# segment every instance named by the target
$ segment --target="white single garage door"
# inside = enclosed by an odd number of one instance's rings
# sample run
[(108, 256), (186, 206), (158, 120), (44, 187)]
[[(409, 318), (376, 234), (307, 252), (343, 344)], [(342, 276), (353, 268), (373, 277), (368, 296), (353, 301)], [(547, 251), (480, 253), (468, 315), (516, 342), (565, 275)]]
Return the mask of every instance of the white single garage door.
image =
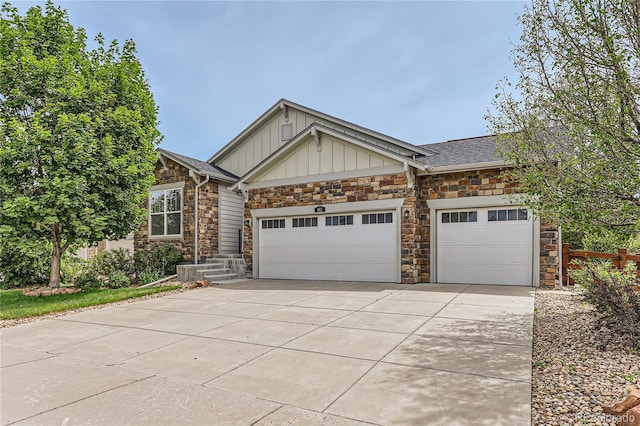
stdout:
[(505, 285), (532, 285), (533, 269), (533, 222), (524, 208), (504, 207), (449, 210), (439, 210), (437, 214), (437, 281), (443, 283), (498, 284)]
[(396, 282), (399, 268), (398, 259), (397, 219), (395, 210), (367, 212), (259, 219), (259, 264), (258, 273), (260, 278), (358, 281)]

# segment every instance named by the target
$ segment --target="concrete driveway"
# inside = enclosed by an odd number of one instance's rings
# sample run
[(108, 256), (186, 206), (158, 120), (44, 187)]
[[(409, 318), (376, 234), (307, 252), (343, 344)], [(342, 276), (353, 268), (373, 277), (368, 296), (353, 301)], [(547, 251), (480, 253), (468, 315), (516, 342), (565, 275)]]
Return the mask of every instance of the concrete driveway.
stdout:
[(534, 296), (531, 288), (457, 285), (407, 285), (364, 283), (250, 280), (213, 288), (205, 288), (160, 298), (78, 313), (1, 330), (1, 424), (42, 425), (146, 425), (170, 424), (217, 425), (315, 424), (530, 425), (531, 353)]

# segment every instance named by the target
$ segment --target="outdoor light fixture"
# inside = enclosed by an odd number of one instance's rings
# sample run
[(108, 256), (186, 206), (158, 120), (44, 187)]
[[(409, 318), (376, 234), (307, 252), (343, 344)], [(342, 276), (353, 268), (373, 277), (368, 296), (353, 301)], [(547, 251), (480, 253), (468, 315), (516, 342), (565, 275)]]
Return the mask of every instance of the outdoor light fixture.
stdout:
[(246, 219), (245, 222), (245, 226), (250, 228), (251, 226), (251, 219)]
[(410, 214), (409, 210), (408, 209), (404, 211), (404, 219), (408, 219)]

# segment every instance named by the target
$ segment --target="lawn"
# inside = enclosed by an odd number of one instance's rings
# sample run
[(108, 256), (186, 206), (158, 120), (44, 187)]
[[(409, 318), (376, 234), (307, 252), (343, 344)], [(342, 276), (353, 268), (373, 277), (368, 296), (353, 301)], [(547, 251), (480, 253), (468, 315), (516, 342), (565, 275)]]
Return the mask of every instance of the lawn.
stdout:
[(12, 290), (0, 291), (0, 319), (15, 319), (35, 316), (72, 309), (105, 304), (177, 289), (181, 286), (157, 286), (159, 287), (140, 288), (102, 289), (84, 290), (80, 293), (35, 297), (24, 296), (21, 290)]

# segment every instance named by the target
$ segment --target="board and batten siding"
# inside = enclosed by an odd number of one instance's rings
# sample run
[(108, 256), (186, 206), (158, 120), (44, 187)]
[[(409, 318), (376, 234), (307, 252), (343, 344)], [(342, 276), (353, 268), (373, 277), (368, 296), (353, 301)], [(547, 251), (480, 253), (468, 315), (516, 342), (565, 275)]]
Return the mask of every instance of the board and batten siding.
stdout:
[(242, 195), (227, 189), (227, 185), (219, 182), (219, 253), (224, 254), (236, 254), (240, 253), (240, 237), (239, 233), (243, 226), (244, 206), (244, 199)]
[(384, 148), (393, 152), (400, 152), (399, 148), (365, 134), (310, 114), (290, 108), (287, 121), (282, 111), (280, 111), (252, 133), (231, 152), (215, 164), (225, 170), (241, 177), (288, 141), (282, 139), (281, 126), (286, 123), (292, 123), (292, 136), (296, 135), (312, 124), (317, 123), (345, 134)]
[(296, 150), (257, 179), (257, 181), (267, 181), (304, 176), (311, 176), (330, 173), (335, 173), (354, 170), (363, 170), (400, 164), (396, 161), (331, 137), (323, 135), (321, 143), (321, 148), (319, 152), (314, 138), (309, 137), (309, 141)]

